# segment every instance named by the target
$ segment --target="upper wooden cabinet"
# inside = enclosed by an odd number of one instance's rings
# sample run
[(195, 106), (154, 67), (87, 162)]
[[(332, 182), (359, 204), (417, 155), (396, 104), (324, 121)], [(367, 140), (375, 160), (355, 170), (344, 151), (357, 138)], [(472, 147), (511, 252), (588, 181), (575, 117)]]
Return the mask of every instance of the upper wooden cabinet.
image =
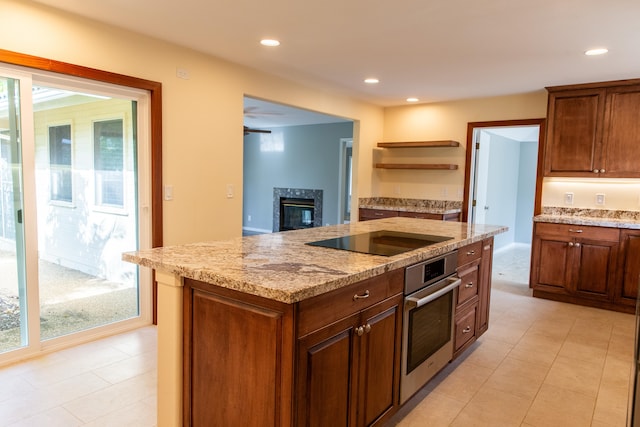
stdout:
[(547, 88), (549, 92), (547, 134), (545, 152), (545, 176), (584, 177), (640, 177), (640, 161), (633, 155), (640, 143), (640, 79), (596, 84), (567, 86)]

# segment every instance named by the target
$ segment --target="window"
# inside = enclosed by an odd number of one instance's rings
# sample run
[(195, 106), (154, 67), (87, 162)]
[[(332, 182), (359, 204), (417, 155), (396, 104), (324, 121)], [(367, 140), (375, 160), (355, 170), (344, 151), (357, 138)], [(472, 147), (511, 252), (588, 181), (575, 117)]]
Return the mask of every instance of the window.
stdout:
[(50, 188), (50, 198), (55, 201), (72, 202), (72, 156), (71, 125), (61, 125), (59, 126), (49, 126), (49, 133), (50, 176), (51, 183)]
[(96, 180), (96, 204), (103, 206), (124, 207), (124, 172), (123, 119), (94, 122), (94, 165)]

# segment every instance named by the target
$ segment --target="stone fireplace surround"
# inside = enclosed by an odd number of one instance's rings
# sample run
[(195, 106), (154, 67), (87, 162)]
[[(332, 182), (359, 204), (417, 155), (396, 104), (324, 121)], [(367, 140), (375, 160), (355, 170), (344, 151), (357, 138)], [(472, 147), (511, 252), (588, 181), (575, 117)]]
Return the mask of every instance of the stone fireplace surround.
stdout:
[(322, 226), (322, 216), (323, 194), (323, 190), (288, 188), (279, 188), (275, 187), (273, 191), (273, 232), (278, 232), (280, 227), (280, 198), (314, 199), (314, 220), (313, 227), (317, 227)]

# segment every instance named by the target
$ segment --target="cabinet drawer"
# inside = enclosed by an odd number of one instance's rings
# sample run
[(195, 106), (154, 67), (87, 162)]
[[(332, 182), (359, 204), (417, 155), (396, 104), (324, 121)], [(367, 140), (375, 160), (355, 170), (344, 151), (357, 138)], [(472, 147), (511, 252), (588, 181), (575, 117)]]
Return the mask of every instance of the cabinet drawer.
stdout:
[(462, 312), (456, 315), (455, 324), (455, 336), (454, 351), (459, 349), (475, 336), (475, 328), (477, 305), (476, 303)]
[(618, 242), (619, 240), (619, 229), (615, 228), (592, 226), (575, 225), (546, 223), (536, 223), (536, 235), (544, 235), (550, 237), (555, 237), (563, 239), (574, 238), (598, 240)]
[(438, 214), (422, 212), (399, 211), (399, 215), (397, 216), (404, 217), (423, 219), (427, 219), (440, 220), (444, 219), (442, 214)]
[(393, 217), (398, 217), (398, 211), (392, 210), (373, 209), (363, 208), (359, 208), (359, 214), (360, 220), (377, 219)]
[(379, 276), (369, 279), (314, 297), (298, 302), (298, 338), (350, 315), (358, 312), (390, 297), (403, 292), (404, 280), (404, 269), (397, 269)]
[(462, 266), (480, 258), (482, 253), (482, 241), (479, 241), (463, 247), (458, 249), (458, 266)]
[(478, 271), (479, 259), (467, 267), (466, 266), (458, 272), (461, 282), (460, 286), (458, 288), (458, 299), (457, 301), (458, 307), (478, 294)]

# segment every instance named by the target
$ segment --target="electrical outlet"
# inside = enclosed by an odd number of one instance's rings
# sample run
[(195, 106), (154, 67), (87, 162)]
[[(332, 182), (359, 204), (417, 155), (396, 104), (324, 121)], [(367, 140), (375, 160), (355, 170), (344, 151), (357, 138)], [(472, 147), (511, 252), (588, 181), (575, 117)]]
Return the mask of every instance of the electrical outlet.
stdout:
[(603, 193), (597, 193), (595, 196), (595, 201), (596, 205), (604, 205), (605, 203), (605, 194)]
[(441, 194), (443, 197), (447, 197), (448, 196), (448, 192), (447, 187), (442, 187), (441, 190)]
[(564, 203), (567, 205), (573, 205), (573, 201), (574, 193), (572, 192), (566, 192), (564, 195)]
[(251, 215), (247, 215), (247, 222), (251, 222), (252, 220), (252, 219)]

